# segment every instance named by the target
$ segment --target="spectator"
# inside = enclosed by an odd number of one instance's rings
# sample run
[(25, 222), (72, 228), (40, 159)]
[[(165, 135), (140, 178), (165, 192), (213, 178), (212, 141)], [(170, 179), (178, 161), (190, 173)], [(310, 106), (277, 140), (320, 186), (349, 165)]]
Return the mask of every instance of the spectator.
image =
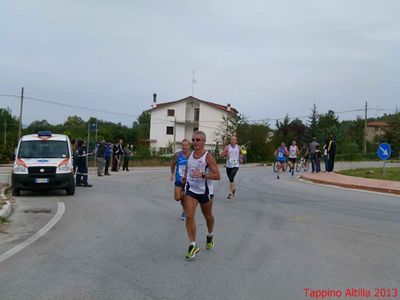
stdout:
[(112, 144), (108, 143), (106, 143), (105, 146), (105, 170), (104, 175), (108, 176), (112, 175), (107, 171), (109, 170), (110, 162), (112, 154)]
[(105, 163), (105, 150), (106, 146), (105, 144), (105, 140), (103, 139), (97, 146), (96, 162), (97, 164), (97, 175), (100, 176), (104, 176), (102, 175)]
[(242, 163), (244, 164), (246, 163), (247, 155), (247, 150), (245, 146), (246, 145), (242, 145), (241, 147), (242, 153)]
[(334, 163), (336, 152), (336, 142), (333, 135), (331, 134), (328, 141), (327, 154), (328, 152), (328, 172), (333, 172), (334, 168)]
[(129, 159), (131, 154), (130, 145), (128, 144), (126, 144), (123, 150), (124, 159), (123, 164), (123, 171), (129, 171)]
[(320, 165), (321, 153), (320, 146), (318, 145), (316, 146), (315, 159), (315, 169), (316, 173), (319, 173), (321, 170)]
[(329, 141), (325, 140), (323, 148), (324, 150), (324, 158), (325, 168), (325, 172), (328, 172), (329, 167), (328, 164), (328, 149), (327, 151), (328, 146), (328, 142)]
[(122, 154), (123, 156), (122, 140), (119, 140), (113, 147), (113, 158), (112, 171), (118, 172), (120, 167), (120, 162)]
[(313, 141), (309, 144), (309, 151), (311, 162), (312, 168), (312, 172), (313, 174), (316, 170), (315, 163), (315, 158), (316, 146), (319, 145), (316, 141), (316, 137), (313, 137)]

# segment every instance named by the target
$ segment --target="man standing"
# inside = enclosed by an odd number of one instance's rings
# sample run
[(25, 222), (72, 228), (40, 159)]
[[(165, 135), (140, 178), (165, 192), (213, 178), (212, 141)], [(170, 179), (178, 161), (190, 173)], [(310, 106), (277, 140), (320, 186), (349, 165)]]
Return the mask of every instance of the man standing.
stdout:
[(120, 165), (121, 157), (123, 153), (122, 142), (124, 141), (120, 140), (114, 145), (113, 150), (113, 158), (112, 171), (114, 171), (118, 172), (119, 170)]
[(316, 159), (315, 155), (316, 151), (316, 146), (320, 144), (316, 142), (316, 137), (313, 137), (313, 141), (309, 144), (309, 150), (311, 162), (312, 168), (312, 172), (313, 174), (316, 170), (316, 166), (315, 159)]
[(104, 175), (108, 176), (112, 175), (108, 172), (110, 166), (110, 162), (112, 154), (112, 145), (110, 143), (106, 143), (105, 148), (105, 170)]
[(247, 159), (247, 149), (245, 145), (243, 145), (241, 146), (242, 158), (242, 163), (245, 164)]
[[(185, 175), (187, 164), (188, 159), (191, 153), (190, 150), (190, 143), (188, 139), (183, 139), (181, 145), (182, 151), (175, 153), (171, 163), (171, 172), (170, 179), (172, 182), (175, 177), (175, 181), (174, 196), (175, 200), (180, 202), (183, 208), (184, 204), (184, 187), (185, 183), (183, 182), (183, 178)], [(186, 220), (184, 209), (181, 215), (181, 220)]]
[(97, 164), (97, 174), (98, 176), (102, 176), (105, 160), (105, 148), (106, 150), (105, 140), (103, 139), (97, 146), (96, 162)]
[(199, 251), (200, 250), (196, 242), (196, 231), (195, 214), (198, 203), (200, 203), (202, 213), (206, 221), (208, 232), (206, 239), (206, 249), (212, 249), (214, 245), (213, 228), (214, 230), (214, 217), (212, 213), (213, 195), (213, 191), (212, 180), (220, 180), (220, 175), (217, 164), (212, 154), (205, 150), (206, 134), (201, 131), (195, 131), (192, 139), (194, 150), (189, 157), (185, 174), (186, 181), (185, 192), (184, 208), (186, 216), (186, 227), (190, 243), (186, 257), (188, 259), (194, 258)]
[(88, 184), (88, 170), (86, 162), (86, 158), (89, 154), (87, 152), (85, 143), (81, 140), (78, 141), (78, 146), (76, 151), (77, 163), (76, 182), (76, 186), (92, 187), (92, 185)]
[(334, 163), (336, 151), (336, 143), (334, 138), (332, 134), (331, 134), (328, 141), (327, 154), (328, 152), (328, 172), (333, 172), (334, 167)]
[(132, 151), (131, 151), (129, 143), (128, 145), (127, 143), (123, 149), (123, 154), (124, 158), (123, 163), (123, 171), (129, 171), (129, 162), (130, 156)]
[(224, 157), (226, 157), (226, 172), (230, 183), (229, 184), (229, 193), (227, 197), (228, 199), (232, 199), (230, 198), (235, 195), (236, 190), (236, 186), (234, 180), (235, 177), (239, 168), (240, 161), (242, 160), (242, 154), (241, 149), (237, 144), (237, 140), (236, 136), (232, 136), (230, 140), (230, 144), (226, 146), (225, 146), (223, 154)]

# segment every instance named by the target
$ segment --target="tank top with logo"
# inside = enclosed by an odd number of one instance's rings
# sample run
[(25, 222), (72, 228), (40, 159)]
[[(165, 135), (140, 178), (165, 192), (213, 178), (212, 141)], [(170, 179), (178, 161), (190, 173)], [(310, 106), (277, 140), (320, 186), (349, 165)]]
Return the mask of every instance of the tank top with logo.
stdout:
[(210, 195), (210, 191), (213, 191), (212, 181), (205, 178), (199, 177), (194, 176), (195, 169), (200, 170), (201, 173), (208, 174), (209, 172), (208, 165), (206, 159), (208, 152), (209, 151), (205, 151), (203, 155), (199, 158), (194, 158), (194, 152), (192, 152), (188, 160), (187, 165), (188, 170), (187, 175), (186, 189), (196, 194)]
[(188, 159), (185, 156), (182, 151), (180, 151), (178, 156), (176, 166), (175, 178), (175, 182), (181, 182), (181, 178), (184, 177), (186, 169)]
[(239, 168), (240, 152), (239, 146), (237, 145), (234, 146), (236, 147), (233, 147), (229, 144), (228, 146), (226, 166), (228, 168)]

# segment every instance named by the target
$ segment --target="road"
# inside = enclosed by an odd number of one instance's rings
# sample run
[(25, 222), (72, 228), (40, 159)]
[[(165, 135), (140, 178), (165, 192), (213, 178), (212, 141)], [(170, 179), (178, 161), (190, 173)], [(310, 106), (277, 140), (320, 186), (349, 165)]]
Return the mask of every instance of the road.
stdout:
[[(216, 247), (210, 251), (205, 250), (206, 227), (201, 215), (197, 213), (198, 237), (201, 250), (194, 260), (189, 262), (184, 259), (188, 244), (184, 222), (179, 220), (180, 206), (173, 200), (168, 168), (138, 169), (106, 177), (92, 177), (93, 188), (78, 188), (75, 196), (69, 197), (60, 192), (40, 195), (28, 192), (17, 198), (18, 207), (12, 218), (13, 225), (21, 224), (10, 235), (16, 237), (0, 239), (0, 254), (24, 240), (34, 231), (47, 223), (57, 211), (57, 202), (64, 202), (66, 210), (59, 222), (40, 239), (0, 264), (0, 283), (1, 299), (307, 299), (304, 289), (330, 289), (365, 288), (374, 293), (374, 288), (400, 288), (400, 197), (320, 186), (304, 182), (285, 174), (278, 181), (270, 167), (242, 167), (237, 174), (238, 187), (236, 197), (231, 200), (226, 199), (228, 185), (225, 173), (221, 168), (223, 180), (215, 185), (214, 213), (216, 218), (215, 237)], [(22, 221), (29, 217), (32, 222)]]

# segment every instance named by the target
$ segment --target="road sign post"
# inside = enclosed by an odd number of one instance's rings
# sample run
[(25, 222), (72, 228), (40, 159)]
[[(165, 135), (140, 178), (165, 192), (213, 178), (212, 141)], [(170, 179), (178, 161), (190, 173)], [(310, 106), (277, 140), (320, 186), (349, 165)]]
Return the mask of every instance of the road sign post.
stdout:
[(385, 175), (385, 169), (386, 161), (391, 155), (391, 148), (389, 144), (385, 143), (381, 143), (378, 147), (377, 152), (378, 157), (382, 160), (383, 160), (383, 175)]

